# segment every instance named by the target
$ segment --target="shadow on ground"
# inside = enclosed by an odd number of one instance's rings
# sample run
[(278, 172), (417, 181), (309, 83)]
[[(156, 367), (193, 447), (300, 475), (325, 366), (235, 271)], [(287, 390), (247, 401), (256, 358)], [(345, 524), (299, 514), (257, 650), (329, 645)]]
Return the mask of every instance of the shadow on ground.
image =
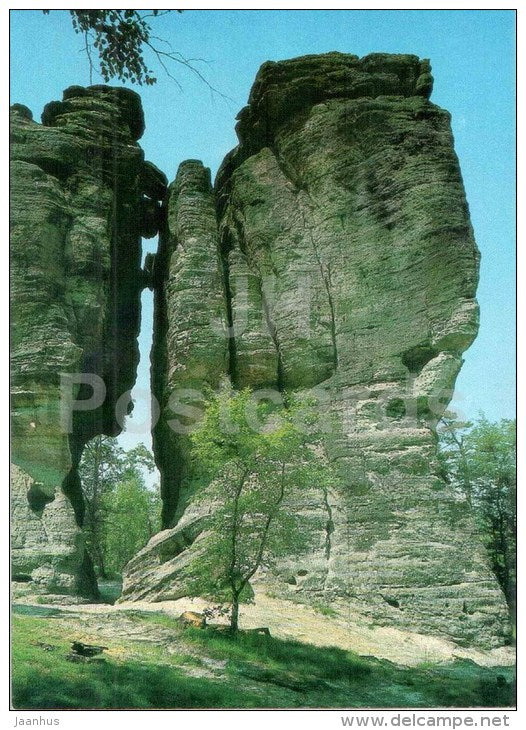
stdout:
[(101, 658), (77, 662), (68, 659), (71, 641), (82, 639), (81, 629), (68, 619), (17, 614), (13, 615), (13, 704), (16, 709), (77, 709), (256, 708), (260, 707), (295, 708), (331, 707), (335, 708), (505, 707), (514, 705), (513, 671), (509, 667), (483, 668), (467, 660), (408, 668), (334, 648), (324, 648), (252, 634), (239, 634), (236, 638), (218, 630), (184, 628), (174, 619), (162, 614), (143, 614), (136, 612), (126, 617), (134, 635), (127, 641), (120, 635), (107, 642), (108, 649)]

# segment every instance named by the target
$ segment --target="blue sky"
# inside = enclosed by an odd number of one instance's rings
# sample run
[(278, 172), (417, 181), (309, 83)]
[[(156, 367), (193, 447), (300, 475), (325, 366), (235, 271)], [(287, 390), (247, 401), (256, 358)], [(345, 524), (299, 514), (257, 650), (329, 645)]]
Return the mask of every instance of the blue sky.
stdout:
[[(465, 355), (465, 363), (459, 377), (454, 406), (467, 417), (475, 418), (481, 409), (491, 420), (515, 415), (515, 15), (513, 11), (340, 10), (246, 11), (200, 10), (168, 15), (152, 22), (155, 31), (186, 57), (201, 57), (207, 62), (195, 62), (212, 85), (232, 100), (228, 101), (214, 94), (182, 65), (172, 67), (182, 89), (158, 71), (159, 84), (148, 89), (137, 88), (143, 99), (147, 129), (140, 143), (147, 157), (173, 178), (182, 159), (199, 158), (215, 172), (225, 154), (236, 144), (234, 128), (236, 114), (245, 103), (259, 65), (265, 61), (334, 50), (361, 55), (373, 52), (413, 53), (431, 60), (435, 82), (432, 102), (449, 109), (477, 242), (483, 256), (478, 296), (482, 312), (479, 337)], [(46, 102), (61, 98), (63, 88), (74, 84), (89, 85), (88, 65), (82, 50), (82, 39), (74, 34), (67, 11), (54, 11), (47, 17), (39, 11), (11, 11), (11, 101), (29, 105), (37, 121)], [(151, 330), (151, 295), (146, 292), (143, 303), (142, 356), (137, 385), (147, 389)], [(132, 446), (138, 439), (150, 443), (147, 432), (139, 436), (128, 433), (120, 437), (125, 447)], [(137, 403), (136, 420), (144, 420), (146, 405)], [(146, 241), (147, 250), (154, 250), (155, 241)]]

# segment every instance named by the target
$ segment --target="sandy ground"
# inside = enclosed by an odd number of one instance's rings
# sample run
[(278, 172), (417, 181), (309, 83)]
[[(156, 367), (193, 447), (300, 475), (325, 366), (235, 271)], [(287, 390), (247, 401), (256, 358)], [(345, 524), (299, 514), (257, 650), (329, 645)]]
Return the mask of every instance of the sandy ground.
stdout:
[[(345, 621), (324, 616), (309, 607), (281, 599), (277, 600), (261, 592), (255, 590), (255, 603), (242, 606), (240, 617), (240, 629), (268, 627), (274, 637), (297, 640), (319, 646), (336, 646), (364, 656), (372, 656), (406, 666), (414, 666), (424, 662), (448, 662), (458, 658), (469, 659), (482, 666), (512, 666), (515, 662), (515, 653), (513, 647), (502, 647), (489, 651), (461, 647), (446, 639), (404, 631), (390, 627), (372, 626), (366, 618), (354, 615)], [(175, 617), (188, 610), (200, 612), (210, 604), (199, 598), (183, 598), (178, 600), (154, 603), (143, 602), (123, 603), (113, 606), (105, 604), (80, 604), (69, 606), (48, 605), (78, 614), (106, 614), (106, 620), (111, 619), (111, 614), (133, 610), (162, 612)], [(30, 595), (16, 602), (32, 603)]]

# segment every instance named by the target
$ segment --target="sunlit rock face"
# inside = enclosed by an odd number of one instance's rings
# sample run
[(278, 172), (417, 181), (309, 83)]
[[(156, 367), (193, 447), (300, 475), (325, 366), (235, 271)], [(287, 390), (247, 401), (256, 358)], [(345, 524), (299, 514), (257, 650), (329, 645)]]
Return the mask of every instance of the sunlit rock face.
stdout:
[(177, 416), (170, 404), (170, 399), (182, 395), (179, 402), (196, 407), (195, 395), (203, 394), (203, 388), (216, 388), (227, 370), (228, 342), (225, 336), (226, 313), (215, 206), (209, 171), (199, 161), (189, 160), (180, 165), (175, 181), (170, 185), (165, 206), (165, 225), (160, 235), (159, 248), (153, 264), (154, 308), (154, 337), (152, 353), (152, 391), (159, 405), (160, 417), (153, 430), (153, 442), (156, 461), (160, 471), (164, 526), (171, 526), (181, 513), (182, 491), (190, 476), (188, 432), (184, 429), (172, 428), (173, 423), (190, 424), (195, 422), (184, 418), (184, 410)]
[[(121, 428), (114, 404), (135, 382), (138, 357), (137, 337), (140, 319), (141, 263), (141, 235), (154, 235), (159, 227), (160, 198), (164, 196), (166, 178), (147, 162), (136, 141), (145, 129), (139, 95), (124, 89), (99, 86), (87, 88), (71, 87), (65, 91), (63, 101), (47, 104), (39, 125), (25, 106), (14, 105), (11, 115), (11, 260), (12, 384), (13, 421), (12, 460), (15, 465), (13, 484), (13, 574), (48, 590), (96, 594), (96, 586), (89, 556), (85, 554), (81, 533), (84, 511), (81, 487), (76, 468), (85, 442), (98, 433), (117, 434)], [(106, 395), (99, 407), (73, 413), (66, 407), (61, 416), (60, 375), (76, 373), (96, 374)], [(76, 381), (69, 391), (72, 398), (91, 399), (92, 386)]]
[[(326, 438), (326, 447), (341, 476), (341, 486), (314, 500), (312, 492), (299, 497), (293, 508), (318, 517), (319, 530), (308, 553), (286, 559), (260, 579), (265, 590), (302, 603), (332, 607), (341, 621), (354, 610), (376, 622), (486, 646), (503, 644), (507, 630), (506, 609), (467, 506), (438, 475), (434, 426), (450, 400), (464, 352), (478, 332), (478, 309), (475, 297), (479, 260), (450, 127), (450, 114), (429, 101), (432, 85), (429, 62), (413, 56), (376, 54), (363, 58), (333, 53), (262, 65), (237, 125), (239, 144), (225, 159), (214, 186), (217, 226), (205, 171), (195, 162), (183, 163), (167, 200), (168, 223), (157, 271), (157, 322), (153, 355), (154, 387), (165, 403), (175, 388), (213, 386), (226, 373), (235, 387), (312, 391), (336, 426)], [(186, 595), (188, 570), (202, 550), (207, 507), (192, 502), (191, 450), (186, 436), (169, 433), (170, 408), (163, 408), (154, 443), (164, 479), (165, 528), (128, 564), (123, 599), (163, 600)], [(222, 318), (233, 335), (220, 340), (218, 323)]]

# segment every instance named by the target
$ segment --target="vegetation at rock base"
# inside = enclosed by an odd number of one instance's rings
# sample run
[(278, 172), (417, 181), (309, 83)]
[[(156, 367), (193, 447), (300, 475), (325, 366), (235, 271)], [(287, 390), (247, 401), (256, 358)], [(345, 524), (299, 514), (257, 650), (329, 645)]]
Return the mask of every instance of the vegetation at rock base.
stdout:
[(516, 422), (506, 418), (494, 424), (482, 415), (475, 423), (457, 421), (450, 413), (443, 420), (438, 430), (441, 448), (439, 453), (443, 475), (468, 502), (471, 506), (481, 530), (492, 568), (505, 595), (512, 614), (515, 610), (516, 582)]
[(115, 438), (98, 435), (86, 445), (79, 468), (86, 508), (84, 530), (88, 549), (101, 578), (121, 573), (123, 567), (146, 543), (154, 533), (160, 529), (160, 498), (157, 490), (150, 490), (145, 486), (144, 472), (152, 473), (155, 465), (151, 454), (142, 443), (128, 451), (122, 449)]
[(214, 508), (209, 524), (211, 533), (202, 557), (195, 562), (193, 578), (196, 592), (220, 600), (225, 596), (231, 605), (231, 631), (238, 631), (239, 604), (245, 592), (250, 588), (250, 581), (259, 569), (280, 555), (290, 555), (304, 547), (309, 533), (308, 525), (286, 505), (293, 493), (316, 485), (321, 495), (338, 481), (329, 463), (316, 450), (321, 448), (316, 439), (314, 415), (308, 404), (289, 397), (288, 407), (277, 410), (270, 402), (257, 402), (249, 388), (236, 392), (227, 386), (209, 400), (202, 421), (192, 434), (193, 456), (210, 485), (205, 491), (207, 501), (212, 500)]
[(298, 642), (241, 633), (234, 635), (181, 627), (175, 619), (163, 615), (134, 612), (127, 616), (136, 629), (142, 628), (144, 636), (137, 638), (118, 635), (103, 640), (108, 649), (101, 657), (81, 663), (66, 661), (72, 640), (82, 639), (78, 629), (69, 627), (58, 618), (40, 618), (18, 615), (13, 616), (13, 705), (17, 709), (211, 708), (306, 707), (510, 707), (514, 701), (513, 673), (510, 668), (482, 668), (468, 661), (406, 668), (334, 648), (319, 648)]

